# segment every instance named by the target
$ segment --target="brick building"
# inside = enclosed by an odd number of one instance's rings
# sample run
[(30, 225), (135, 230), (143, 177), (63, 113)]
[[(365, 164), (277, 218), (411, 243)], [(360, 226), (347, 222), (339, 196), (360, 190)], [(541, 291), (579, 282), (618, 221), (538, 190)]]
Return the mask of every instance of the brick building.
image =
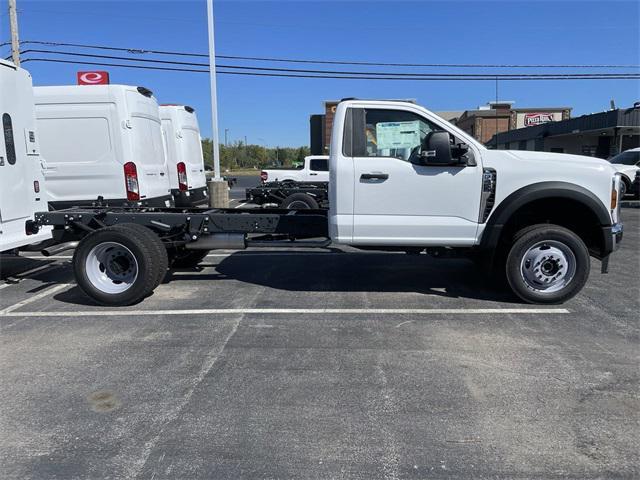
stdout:
[(515, 129), (538, 125), (550, 122), (565, 120), (570, 118), (571, 107), (513, 108), (514, 102), (501, 101), (503, 102), (491, 102), (484, 106), (477, 109), (464, 111), (460, 116), (450, 119), (450, 121), (485, 145), (498, 133), (506, 132)]

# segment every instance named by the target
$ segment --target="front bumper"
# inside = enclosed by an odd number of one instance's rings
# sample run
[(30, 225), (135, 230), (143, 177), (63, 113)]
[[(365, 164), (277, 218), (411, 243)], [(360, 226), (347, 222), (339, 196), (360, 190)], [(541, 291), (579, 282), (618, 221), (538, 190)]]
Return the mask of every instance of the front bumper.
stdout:
[(618, 250), (623, 237), (623, 232), (624, 228), (622, 223), (618, 223), (603, 228), (603, 232), (605, 240), (605, 247), (601, 257), (601, 273), (608, 273), (609, 256), (614, 251)]

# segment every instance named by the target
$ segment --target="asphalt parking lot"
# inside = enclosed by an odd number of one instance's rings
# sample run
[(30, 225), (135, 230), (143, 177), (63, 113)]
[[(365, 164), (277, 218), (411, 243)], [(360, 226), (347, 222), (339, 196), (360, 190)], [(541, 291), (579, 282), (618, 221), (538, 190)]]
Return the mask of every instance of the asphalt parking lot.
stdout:
[(69, 252), (50, 259), (3, 257), (0, 287), (1, 362), (0, 417), (0, 466), (3, 478), (271, 478), (637, 478), (640, 474), (639, 322), (640, 296), (639, 259), (640, 209), (624, 209), (625, 233), (623, 248), (612, 257), (609, 275), (600, 275), (599, 262), (593, 261), (590, 282), (579, 296), (562, 306), (537, 307), (521, 304), (512, 295), (492, 289), (470, 261), (395, 254), (325, 250), (304, 252), (216, 251), (198, 268), (172, 272), (154, 294), (136, 306), (117, 309), (93, 306), (73, 284)]

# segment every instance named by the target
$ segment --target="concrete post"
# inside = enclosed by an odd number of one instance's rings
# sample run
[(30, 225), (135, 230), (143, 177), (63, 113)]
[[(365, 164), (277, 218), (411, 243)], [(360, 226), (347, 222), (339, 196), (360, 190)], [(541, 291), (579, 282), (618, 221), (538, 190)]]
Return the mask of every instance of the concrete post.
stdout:
[(214, 179), (209, 179), (208, 184), (209, 200), (209, 206), (213, 208), (228, 208), (229, 204), (229, 192), (228, 185), (226, 181), (222, 179)]

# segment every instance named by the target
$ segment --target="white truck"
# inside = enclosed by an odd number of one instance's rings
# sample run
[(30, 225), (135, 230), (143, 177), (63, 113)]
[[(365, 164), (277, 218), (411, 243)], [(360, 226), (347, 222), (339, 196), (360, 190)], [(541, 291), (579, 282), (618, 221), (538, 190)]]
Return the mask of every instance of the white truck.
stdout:
[(184, 105), (160, 105), (160, 115), (169, 168), (169, 177), (171, 185), (171, 190), (176, 206), (185, 207), (204, 205), (208, 203), (208, 195), (202, 146), (198, 121), (194, 109)]
[(271, 182), (329, 182), (329, 156), (307, 156), (299, 168), (277, 168), (263, 169), (260, 175), (262, 183)]
[(34, 212), (47, 210), (47, 197), (44, 188), (44, 181), (34, 112), (32, 78), (25, 70), (18, 69), (11, 63), (0, 59), (0, 114), (2, 125), (0, 136), (0, 253), (11, 251), (51, 239), (51, 228), (45, 228), (35, 233), (25, 229), (25, 222), (33, 219)]
[(609, 159), (609, 161), (616, 170), (621, 175), (622, 187), (622, 197), (626, 194), (631, 194), (634, 198), (639, 199), (640, 197), (640, 148), (634, 148), (620, 153)]
[(588, 157), (541, 152), (488, 150), (463, 131), (418, 105), (397, 101), (349, 100), (339, 103), (335, 114), (329, 161), (329, 210), (225, 209), (89, 208), (37, 213), (25, 228), (35, 233), (44, 226), (51, 226), (59, 249), (79, 241), (72, 260), (78, 286), (97, 303), (105, 305), (130, 305), (150, 294), (163, 278), (172, 259), (195, 264), (212, 248), (241, 249), (249, 247), (325, 247), (332, 242), (367, 250), (402, 251), (413, 254), (424, 253), (439, 256), (461, 255), (477, 259), (479, 265), (505, 276), (513, 292), (526, 302), (542, 304), (562, 303), (579, 292), (589, 277), (591, 256), (601, 260), (603, 274), (607, 271), (608, 260), (623, 236), (619, 205), (620, 178), (609, 162)]
[(45, 160), (45, 177), (50, 206), (55, 209), (93, 204), (99, 196), (107, 205), (171, 206), (173, 201), (170, 189), (169, 172), (164, 148), (158, 104), (151, 91), (143, 87), (120, 85), (72, 85), (62, 86), (35, 87), (36, 116), (42, 154)]

